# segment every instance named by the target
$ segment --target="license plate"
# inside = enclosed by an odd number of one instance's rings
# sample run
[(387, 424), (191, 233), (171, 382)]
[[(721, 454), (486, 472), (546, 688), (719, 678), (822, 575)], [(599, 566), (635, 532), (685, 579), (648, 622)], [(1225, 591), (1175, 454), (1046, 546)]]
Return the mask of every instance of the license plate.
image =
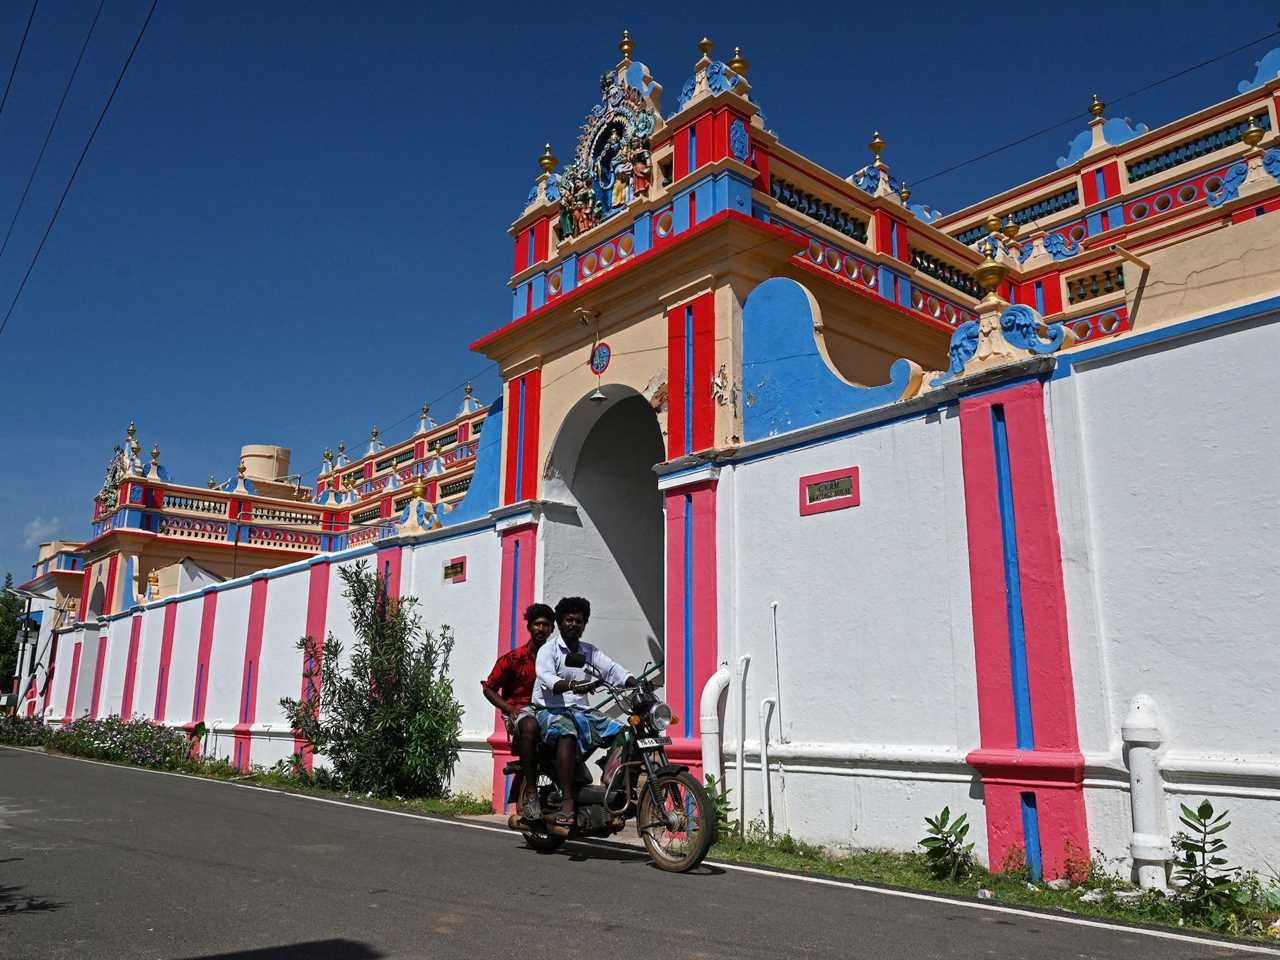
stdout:
[(641, 738), (637, 739), (637, 746), (642, 749), (656, 749), (663, 745), (670, 745), (673, 741), (668, 737), (662, 737), (658, 738)]

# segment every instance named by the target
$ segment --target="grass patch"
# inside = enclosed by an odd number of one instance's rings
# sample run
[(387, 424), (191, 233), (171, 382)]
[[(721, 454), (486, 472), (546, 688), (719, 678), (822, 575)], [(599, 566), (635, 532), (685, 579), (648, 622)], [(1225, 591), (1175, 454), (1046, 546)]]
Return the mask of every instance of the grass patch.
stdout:
[[(1122, 899), (1129, 888), (1120, 878), (1094, 866), (1083, 884), (1063, 890), (1028, 883), (1025, 873), (1010, 872), (996, 874), (976, 865), (967, 878), (955, 882), (934, 877), (923, 854), (873, 850), (835, 852), (785, 836), (769, 839), (749, 828), (746, 838), (731, 835), (720, 838), (709, 853), (711, 859), (775, 868), (797, 873), (824, 876), (873, 885), (976, 899), (980, 890), (990, 891), (992, 902), (1142, 925), (1153, 925), (1274, 943), (1276, 938), (1267, 934), (1266, 927), (1280, 912), (1280, 904), (1258, 903), (1236, 930), (1226, 930), (1184, 919), (1178, 900), (1155, 891), (1146, 891), (1131, 899)], [(1089, 890), (1104, 890), (1105, 898), (1097, 902), (1085, 902), (1080, 898)]]

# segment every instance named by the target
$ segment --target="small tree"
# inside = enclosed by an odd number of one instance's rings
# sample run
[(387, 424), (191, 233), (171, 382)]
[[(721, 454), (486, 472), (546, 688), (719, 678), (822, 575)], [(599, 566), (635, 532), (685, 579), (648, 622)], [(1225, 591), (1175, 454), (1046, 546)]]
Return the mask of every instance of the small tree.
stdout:
[(348, 663), (343, 663), (343, 646), (331, 633), (322, 648), (312, 636), (301, 638), (297, 647), (303, 652), (308, 694), (301, 700), (282, 698), (281, 703), (295, 729), (313, 751), (324, 755), (332, 765), (334, 777), (346, 789), (382, 796), (444, 796), (458, 758), (463, 708), (455, 696), (448, 668), (454, 640), (448, 626), (442, 626), (437, 636), (421, 630), (416, 597), (390, 598), (382, 580), (363, 561), (340, 570), (355, 636)]

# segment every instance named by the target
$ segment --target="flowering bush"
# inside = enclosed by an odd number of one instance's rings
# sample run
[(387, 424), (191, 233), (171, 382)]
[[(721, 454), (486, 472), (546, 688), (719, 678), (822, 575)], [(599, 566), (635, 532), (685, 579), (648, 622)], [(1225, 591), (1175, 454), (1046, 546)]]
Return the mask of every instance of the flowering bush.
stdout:
[(181, 731), (143, 719), (123, 720), (118, 715), (99, 720), (82, 718), (49, 735), (45, 743), (49, 749), (68, 754), (165, 770), (183, 769), (192, 766), (191, 740)]
[(24, 717), (5, 714), (0, 716), (0, 743), (19, 746), (40, 746), (44, 744), (48, 735), (48, 730), (38, 717)]

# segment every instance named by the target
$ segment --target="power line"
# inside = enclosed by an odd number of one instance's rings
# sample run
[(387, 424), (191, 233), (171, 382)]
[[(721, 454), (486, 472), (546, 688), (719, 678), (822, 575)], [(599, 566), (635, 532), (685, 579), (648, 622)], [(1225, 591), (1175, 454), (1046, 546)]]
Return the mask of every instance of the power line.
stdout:
[[(1088, 116), (1087, 112), (1076, 113), (1065, 119), (949, 167), (913, 181), (914, 187), (995, 155), (1011, 148), (1022, 144)], [(1241, 52), (1250, 47), (1280, 35), (1280, 30), (1275, 30), (1233, 49), (1183, 69), (1131, 91), (1109, 101), (1112, 106), (1206, 66)]]
[(82, 62), (106, 1), (100, 0), (92, 20), (49, 127), (18, 204), (14, 212), (0, 248), (0, 261), (2, 259), (17, 221), (25, 205), (31, 188), (45, 154), (69, 93)]
[(0, 114), (2, 114), (15, 78), (16, 74), (38, 5), (40, 0), (33, 0), (33, 2), (6, 85), (3, 96), (0, 100)]
[(151, 6), (111, 91), (89, 136), (82, 150), (23, 278), (0, 325), (0, 335), (4, 332), (25, 287), (44, 248), (77, 175), (120, 87), (127, 71), (143, 39), (158, 4), (158, 0), (152, 0)]

